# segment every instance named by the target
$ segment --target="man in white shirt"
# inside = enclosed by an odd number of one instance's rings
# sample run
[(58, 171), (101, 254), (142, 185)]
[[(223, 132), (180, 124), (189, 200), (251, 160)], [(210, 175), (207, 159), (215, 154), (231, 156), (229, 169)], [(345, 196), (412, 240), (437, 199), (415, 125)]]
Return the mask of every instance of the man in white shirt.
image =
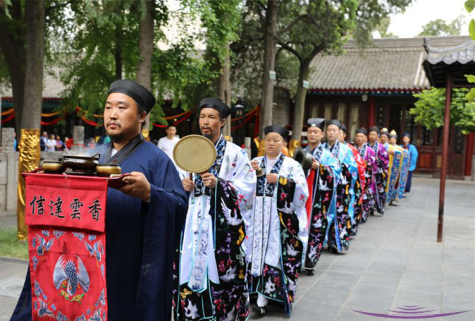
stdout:
[(157, 145), (160, 149), (166, 153), (171, 160), (175, 163), (174, 159), (173, 158), (173, 150), (175, 146), (180, 139), (176, 136), (176, 127), (173, 125), (168, 125), (166, 131), (167, 136), (165, 137), (160, 138)]

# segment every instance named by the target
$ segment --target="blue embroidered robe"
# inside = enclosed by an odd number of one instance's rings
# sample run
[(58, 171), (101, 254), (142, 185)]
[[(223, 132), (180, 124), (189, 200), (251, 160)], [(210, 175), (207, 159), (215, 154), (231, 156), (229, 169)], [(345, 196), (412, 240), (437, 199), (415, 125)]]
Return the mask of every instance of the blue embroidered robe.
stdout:
[[(335, 205), (335, 209), (331, 208), (328, 217), (328, 225), (326, 241), (329, 245), (330, 249), (340, 253), (343, 248), (349, 249), (349, 239), (351, 231), (351, 219), (354, 215), (354, 186), (358, 173), (357, 165), (350, 148), (343, 143), (338, 141), (331, 147), (325, 142), (324, 147), (330, 151), (340, 162), (341, 170), (340, 176), (338, 181), (337, 194), (337, 201)], [(334, 216), (332, 213), (336, 213)]]
[[(309, 169), (307, 175), (307, 181), (310, 195), (312, 195), (310, 210), (308, 214), (308, 245), (304, 257), (304, 268), (309, 269), (313, 269), (317, 264), (322, 252), (327, 228), (328, 228), (328, 221), (327, 217), (331, 209), (335, 210), (336, 198), (336, 188), (341, 169), (339, 162), (322, 144), (310, 151), (309, 147), (304, 148), (304, 152), (312, 154), (315, 160), (319, 162), (320, 166), (317, 170)], [(312, 171), (314, 172), (313, 176), (314, 178), (312, 184), (308, 181), (312, 176)], [(307, 204), (307, 211), (310, 209)], [(333, 211), (332, 215), (336, 215)]]

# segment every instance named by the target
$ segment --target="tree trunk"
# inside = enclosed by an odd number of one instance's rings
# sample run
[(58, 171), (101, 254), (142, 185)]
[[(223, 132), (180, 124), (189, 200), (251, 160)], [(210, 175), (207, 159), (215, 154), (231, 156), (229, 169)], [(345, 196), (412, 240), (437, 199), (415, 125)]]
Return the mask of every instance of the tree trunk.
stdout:
[[(139, 31), (139, 58), (137, 63), (136, 78), (137, 82), (151, 91), (152, 73), (152, 59), (154, 44), (153, 42), (154, 38), (154, 22), (153, 18), (154, 2), (153, 0), (145, 0), (146, 10), (144, 17), (140, 22)], [(150, 115), (147, 116), (143, 132), (145, 138), (149, 138)]]
[[(221, 64), (221, 72), (219, 76), (218, 83), (218, 97), (230, 107), (231, 107), (231, 97), (230, 74), (230, 49), (229, 42), (225, 42), (224, 49), (225, 57)], [(231, 117), (228, 117), (224, 128), (223, 135), (226, 136), (231, 136)]]
[(264, 61), (263, 68), (262, 101), (260, 115), (260, 134), (262, 138), (264, 137), (263, 128), (272, 124), (273, 95), (274, 93), (274, 80), (271, 80), (269, 73), (275, 70), (276, 42), (277, 18), (278, 5), (277, 0), (268, 0), (267, 3), (266, 17), (265, 36)]
[(28, 107), (28, 112), (23, 114), (21, 120), (21, 128), (30, 129), (40, 129), (42, 101), (43, 77), (43, 66), (45, 51), (45, 5), (44, 1), (26, 1), (25, 11), (27, 24), (26, 63), (26, 75), (24, 89), (24, 104)]
[[(21, 135), (21, 124), (23, 112), (24, 102), (24, 95), (25, 81), (26, 75), (24, 67), (26, 63), (23, 59), (18, 58), (12, 64), (8, 64), (11, 71), (12, 70), (18, 70), (16, 71), (10, 72), (10, 77), (12, 85), (13, 104), (15, 111), (15, 124), (18, 142)], [(11, 65), (19, 67), (10, 68)]]
[[(17, 26), (15, 29), (10, 25), (8, 26), (4, 23), (10, 21), (7, 19), (2, 19), (2, 23), (0, 25), (0, 47), (8, 67), (12, 87), (13, 99), (13, 103), (15, 110), (15, 123), (18, 141), (20, 138), (21, 120), (24, 101), (25, 69), (25, 28), (23, 22), (24, 18), (20, 1), (14, 0), (10, 8), (9, 8), (11, 16)], [(0, 15), (5, 15), (4, 10), (0, 10)]]
[(291, 141), (300, 143), (301, 137), (304, 118), (306, 94), (307, 90), (302, 83), (308, 79), (309, 72), (309, 68), (311, 60), (305, 60), (300, 63), (299, 76), (296, 95), (295, 102), (294, 114)]
[(24, 104), (29, 112), (22, 113), (21, 122), (21, 137), (19, 147), (19, 163), (18, 168), (19, 172), (18, 189), (17, 215), (18, 231), (18, 238), (22, 240), (26, 239), (28, 231), (25, 222), (25, 181), (22, 175), (23, 172), (29, 172), (37, 168), (39, 164), (40, 154), (40, 145), (39, 147), (42, 100), (43, 66), (45, 51), (45, 1), (25, 1), (25, 14), (27, 26), (26, 45), (26, 65), (25, 69), (28, 76), (25, 80), (24, 93)]

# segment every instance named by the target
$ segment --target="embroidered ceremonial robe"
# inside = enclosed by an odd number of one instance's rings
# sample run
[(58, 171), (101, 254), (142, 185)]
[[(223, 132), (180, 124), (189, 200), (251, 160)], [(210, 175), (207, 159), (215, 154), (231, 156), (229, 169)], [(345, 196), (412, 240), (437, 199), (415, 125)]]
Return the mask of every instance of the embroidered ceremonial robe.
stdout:
[(354, 188), (354, 195), (352, 195), (352, 201), (354, 205), (354, 215), (352, 218), (352, 234), (356, 235), (359, 223), (361, 219), (362, 211), (363, 196), (363, 192), (365, 189), (365, 178), (366, 164), (360, 155), (357, 149), (352, 144), (348, 143), (346, 144), (351, 150), (354, 158), (357, 165), (358, 174), (355, 181)]
[[(270, 172), (279, 175), (278, 184), (267, 183), (265, 174), (258, 178), (254, 201), (252, 218), (253, 232), (250, 236), (252, 247), (248, 253), (250, 280), (252, 292), (257, 292), (270, 299), (283, 303), (286, 312), (289, 316), (294, 302), (297, 282), (302, 263), (302, 256), (305, 250), (308, 235), (307, 228), (307, 217), (305, 205), (308, 197), (308, 190), (306, 177), (300, 164), (294, 160), (281, 153)], [(266, 171), (266, 157), (256, 157), (262, 169)]]
[(387, 177), (389, 166), (389, 156), (386, 149), (383, 144), (376, 142), (372, 145), (373, 146), (369, 145), (373, 150), (375, 152), (377, 165), (377, 171), (375, 172), (372, 187), (373, 194), (375, 198), (375, 210), (379, 212), (380, 214), (384, 214), (385, 207), (387, 194), (386, 195)]
[[(336, 198), (336, 191), (337, 183), (341, 169), (338, 161), (322, 144), (310, 151), (308, 146), (304, 151), (312, 154), (313, 156), (320, 164), (317, 170), (310, 168), (307, 174), (307, 183), (309, 191), (309, 196), (306, 205), (308, 225), (308, 244), (306, 252), (304, 256), (304, 268), (309, 269), (313, 269), (317, 264), (322, 252), (328, 223), (327, 216), (330, 209), (335, 210)], [(333, 211), (332, 215), (336, 215)]]
[(357, 165), (351, 150), (348, 146), (337, 141), (331, 148), (326, 142), (323, 146), (330, 151), (339, 161), (341, 169), (340, 176), (337, 183), (337, 199), (334, 210), (331, 206), (328, 216), (328, 226), (326, 236), (326, 243), (328, 243), (330, 250), (341, 253), (343, 248), (348, 250), (349, 246), (349, 239), (351, 232), (351, 217), (354, 217), (354, 205), (351, 201), (354, 194), (354, 185), (358, 174)]
[(403, 163), (401, 168), (399, 184), (397, 194), (397, 199), (402, 199), (405, 192), (410, 166), (411, 160), (409, 151), (405, 148), (401, 146), (399, 147), (402, 148), (403, 154)]
[(360, 155), (366, 164), (365, 177), (365, 187), (363, 197), (361, 220), (366, 223), (369, 214), (371, 210), (375, 205), (375, 196), (373, 192), (373, 186), (376, 174), (378, 169), (376, 155), (372, 148), (367, 144), (363, 144), (361, 148), (358, 148)]
[(403, 154), (402, 150), (399, 146), (393, 145), (389, 145), (388, 151), (394, 151), (394, 154), (389, 153), (389, 166), (386, 191), (387, 195), (386, 203), (393, 201), (395, 196), (397, 192), (397, 184), (399, 177), (403, 161)]
[[(137, 170), (145, 175), (151, 186), (150, 203), (144, 203), (141, 199), (129, 196), (115, 189), (109, 188), (107, 197), (106, 214), (106, 270), (108, 313), (107, 320), (127, 320), (168, 321), (171, 317), (172, 274), (174, 250), (178, 245), (176, 236), (180, 234), (183, 227), (187, 205), (187, 197), (174, 165), (167, 155), (148, 142), (140, 142), (124, 160), (118, 162), (124, 174)], [(29, 273), (17, 307), (11, 319), (15, 321), (31, 320), (31, 291)], [(110, 143), (96, 149), (101, 155), (100, 162), (104, 162), (104, 156), (111, 147)]]
[(218, 179), (217, 186), (213, 189), (205, 188), (199, 175), (194, 175), (195, 190), (191, 192), (187, 217), (181, 250), (179, 281), (179, 291), (176, 295), (177, 309), (177, 320), (246, 320), (250, 312), (249, 295), (246, 279), (245, 249), (243, 245), (250, 219), (256, 178), (246, 153), (236, 145), (226, 141), (222, 136), (216, 144), (217, 156), (216, 161), (210, 170)]

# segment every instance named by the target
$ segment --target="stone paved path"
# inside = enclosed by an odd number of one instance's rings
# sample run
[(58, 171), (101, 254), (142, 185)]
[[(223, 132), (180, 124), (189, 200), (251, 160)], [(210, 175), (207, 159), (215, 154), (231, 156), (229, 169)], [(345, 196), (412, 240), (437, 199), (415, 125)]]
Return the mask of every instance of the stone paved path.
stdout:
[[(409, 315), (387, 311), (400, 311), (398, 307), (409, 309), (425, 308), (417, 311), (432, 311), (421, 315), (443, 314), (470, 310), (466, 313), (430, 319), (429, 320), (475, 321), (475, 183), (449, 181), (447, 185), (443, 243), (436, 243), (438, 203), (438, 180), (414, 178), (413, 191), (401, 202), (388, 208), (384, 217), (377, 215), (370, 217), (369, 221), (360, 227), (359, 233), (351, 243), (349, 251), (341, 255), (336, 255), (325, 252), (322, 256), (313, 277), (302, 276), (298, 283), (296, 302), (291, 319), (301, 321), (311, 320), (326, 321), (364, 321), (387, 319), (354, 312), (359, 311), (378, 314)], [(0, 321), (8, 320), (14, 307), (26, 270), (26, 264), (0, 259)], [(265, 321), (288, 320), (281, 309), (276, 306), (270, 306)], [(257, 318), (252, 314), (251, 319)]]

